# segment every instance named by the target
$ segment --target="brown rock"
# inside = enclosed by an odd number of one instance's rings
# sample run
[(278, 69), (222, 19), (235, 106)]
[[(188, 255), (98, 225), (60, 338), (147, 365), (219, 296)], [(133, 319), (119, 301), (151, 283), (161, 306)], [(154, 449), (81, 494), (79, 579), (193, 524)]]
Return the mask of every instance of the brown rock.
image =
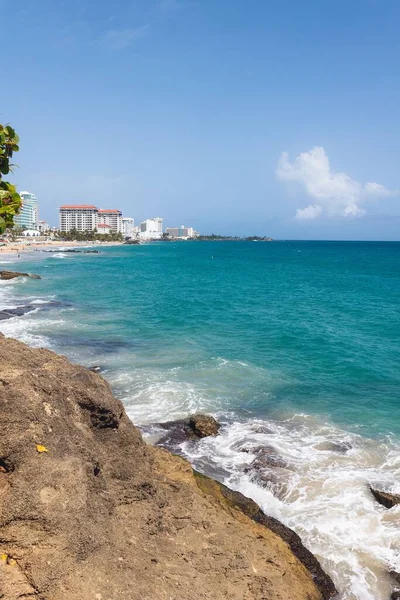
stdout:
[(189, 424), (195, 435), (200, 438), (217, 435), (219, 430), (221, 426), (213, 417), (206, 415), (199, 414), (197, 415), (193, 415), (189, 417)]
[(389, 509), (396, 505), (400, 504), (400, 495), (378, 490), (374, 488), (370, 487), (369, 489), (374, 497), (380, 504)]
[(0, 336), (0, 597), (4, 600), (33, 597), (39, 600), (87, 600), (92, 599), (122, 600), (213, 600), (225, 598), (232, 600), (326, 600), (334, 594), (333, 584), (295, 534), (275, 520), (265, 516), (255, 503), (206, 477), (194, 474), (188, 462), (162, 449), (147, 446), (127, 416), (121, 403), (114, 398), (106, 381), (96, 374), (46, 350), (37, 350)]
[(40, 279), (42, 278), (38, 275), (26, 273), (15, 272), (3, 270), (4, 271), (0, 271), (0, 279), (5, 280), (9, 280), (20, 277), (27, 277), (35, 279)]

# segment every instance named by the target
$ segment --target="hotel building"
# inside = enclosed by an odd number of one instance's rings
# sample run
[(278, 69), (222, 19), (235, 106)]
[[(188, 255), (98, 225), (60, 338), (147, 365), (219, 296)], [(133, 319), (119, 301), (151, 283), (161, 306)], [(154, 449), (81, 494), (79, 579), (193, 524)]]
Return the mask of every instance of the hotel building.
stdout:
[(141, 223), (140, 227), (140, 231), (139, 235), (141, 239), (158, 239), (162, 238), (163, 234), (163, 219), (159, 217), (148, 219)]
[(130, 238), (133, 236), (134, 232), (134, 219), (130, 217), (122, 217), (122, 232), (125, 238), (126, 237)]
[(81, 232), (88, 231), (92, 231), (96, 229), (98, 224), (98, 209), (92, 205), (85, 205), (64, 205), (59, 208), (60, 222), (60, 230), (66, 232), (74, 229)]
[(19, 227), (23, 227), (30, 230), (35, 230), (37, 226), (38, 218), (38, 204), (36, 196), (34, 194), (27, 191), (21, 191), (20, 194), (22, 201), (22, 207), (19, 214), (15, 216), (14, 221), (15, 225)]
[(182, 238), (184, 239), (196, 237), (196, 233), (194, 229), (191, 227), (186, 227), (183, 225), (180, 227), (172, 227), (166, 228), (166, 234), (171, 238)]
[(122, 212), (117, 209), (98, 209), (98, 225), (109, 225), (111, 232), (123, 233), (122, 218)]

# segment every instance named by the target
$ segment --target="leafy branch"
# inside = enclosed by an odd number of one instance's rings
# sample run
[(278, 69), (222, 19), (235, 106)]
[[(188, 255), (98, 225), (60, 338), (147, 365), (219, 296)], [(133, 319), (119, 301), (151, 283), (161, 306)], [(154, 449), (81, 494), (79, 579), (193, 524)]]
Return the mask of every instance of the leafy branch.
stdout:
[(3, 233), (6, 228), (13, 227), (15, 215), (19, 214), (22, 205), (22, 201), (20, 196), (17, 192), (15, 185), (3, 180), (3, 176), (7, 175), (11, 172), (14, 165), (10, 162), (14, 152), (19, 151), (19, 138), (12, 126), (0, 124), (0, 233)]

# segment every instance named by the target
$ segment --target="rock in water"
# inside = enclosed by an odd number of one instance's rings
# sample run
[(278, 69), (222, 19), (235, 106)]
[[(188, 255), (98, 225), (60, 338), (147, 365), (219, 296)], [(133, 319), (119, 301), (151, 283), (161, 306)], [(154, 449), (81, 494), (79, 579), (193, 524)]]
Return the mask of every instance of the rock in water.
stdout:
[(189, 424), (195, 435), (200, 438), (217, 435), (219, 430), (221, 426), (213, 417), (206, 415), (198, 414), (200, 415), (193, 415), (189, 417)]
[(33, 274), (16, 272), (3, 270), (4, 271), (0, 271), (0, 279), (5, 280), (9, 280), (20, 277), (27, 277), (35, 279), (40, 279), (42, 278), (38, 275)]
[(225, 598), (232, 600), (327, 600), (335, 593), (333, 583), (295, 533), (262, 513), (255, 503), (204, 476), (195, 476), (188, 462), (162, 449), (147, 446), (103, 378), (47, 350), (32, 349), (19, 342), (0, 336), (0, 596), (5, 600), (32, 598), (39, 600), (122, 600), (215, 600)]
[(370, 487), (370, 490), (374, 497), (380, 504), (389, 509), (394, 507), (396, 505), (400, 504), (400, 495), (378, 490), (374, 488)]

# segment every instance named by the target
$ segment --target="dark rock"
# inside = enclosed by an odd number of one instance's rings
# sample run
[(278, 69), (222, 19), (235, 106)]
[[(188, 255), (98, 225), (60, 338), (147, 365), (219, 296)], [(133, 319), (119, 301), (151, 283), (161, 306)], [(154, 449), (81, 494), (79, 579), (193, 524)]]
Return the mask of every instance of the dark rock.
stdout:
[(89, 370), (96, 373), (100, 373), (102, 371), (102, 367), (97, 365), (89, 367), (88, 368)]
[(86, 250), (82, 253), (98, 254), (100, 254), (100, 251), (96, 250)]
[(220, 429), (220, 425), (213, 417), (205, 415), (193, 415), (185, 419), (156, 424), (159, 427), (169, 432), (158, 441), (157, 445), (176, 451), (182, 443), (188, 440), (197, 440), (209, 436), (216, 435)]
[(0, 279), (5, 280), (9, 280), (20, 277), (26, 277), (34, 279), (40, 279), (42, 278), (38, 275), (33, 274), (16, 272), (3, 270), (4, 271), (0, 271)]
[(55, 301), (49, 301), (48, 303), (40, 304), (26, 304), (28, 305), (8, 309), (6, 308), (0, 311), (0, 321), (10, 319), (16, 317), (22, 316), (26, 314), (35, 310), (49, 310), (53, 308), (62, 308), (71, 306), (70, 303)]
[(17, 316), (21, 316), (34, 310), (38, 307), (34, 305), (26, 305), (24, 306), (18, 307), (10, 309), (4, 309), (0, 311), (0, 320), (6, 320)]
[(369, 488), (371, 492), (374, 497), (380, 504), (389, 509), (394, 507), (396, 505), (400, 504), (400, 494), (395, 494), (375, 489), (370, 486)]
[(217, 435), (219, 430), (221, 426), (213, 417), (206, 415), (198, 414), (200, 415), (193, 415), (189, 417), (189, 424), (193, 432), (197, 437), (202, 438)]
[(277, 453), (276, 449), (271, 446), (258, 446), (244, 451), (247, 451), (258, 455), (246, 469), (246, 473), (247, 472), (253, 469), (258, 470), (269, 468), (287, 468), (287, 462)]
[(395, 589), (392, 593), (390, 599), (393, 600), (400, 600), (400, 589)]
[(315, 446), (315, 449), (323, 451), (328, 451), (335, 452), (343, 454), (347, 454), (348, 450), (352, 449), (352, 445), (347, 442), (337, 442), (339, 443), (327, 441), (319, 444)]

